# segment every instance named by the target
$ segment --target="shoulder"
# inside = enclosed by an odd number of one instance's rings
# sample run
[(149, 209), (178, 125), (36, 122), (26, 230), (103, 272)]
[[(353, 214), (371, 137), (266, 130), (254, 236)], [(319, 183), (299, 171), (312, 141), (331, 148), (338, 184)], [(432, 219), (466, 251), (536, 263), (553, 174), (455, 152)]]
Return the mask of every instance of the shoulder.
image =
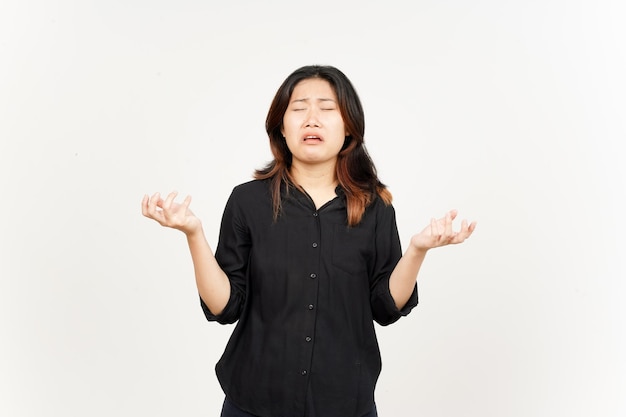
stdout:
[(361, 222), (365, 224), (370, 224), (370, 226), (378, 228), (379, 227), (395, 223), (396, 219), (396, 214), (394, 206), (390, 203), (386, 203), (383, 199), (377, 196), (373, 200), (367, 207)]
[(238, 185), (233, 188), (226, 206), (226, 210), (231, 210), (237, 213), (241, 216), (246, 216), (246, 213), (251, 214), (264, 212), (272, 207), (270, 188), (270, 180), (257, 180), (255, 179)]
[(372, 211), (378, 214), (391, 214), (395, 213), (395, 209), (392, 203), (388, 203), (383, 200), (380, 196), (376, 195), (373, 200), (367, 208), (368, 211)]
[(228, 222), (235, 222), (241, 226), (254, 224), (258, 218), (266, 217), (268, 212), (271, 214), (271, 201), (268, 182), (264, 180), (253, 180), (237, 185), (233, 188), (224, 210), (223, 219)]
[(251, 199), (256, 200), (260, 197), (265, 196), (269, 196), (269, 188), (270, 184), (268, 180), (257, 180), (255, 179), (238, 185), (233, 188), (231, 195), (231, 199), (243, 200), (247, 200)]

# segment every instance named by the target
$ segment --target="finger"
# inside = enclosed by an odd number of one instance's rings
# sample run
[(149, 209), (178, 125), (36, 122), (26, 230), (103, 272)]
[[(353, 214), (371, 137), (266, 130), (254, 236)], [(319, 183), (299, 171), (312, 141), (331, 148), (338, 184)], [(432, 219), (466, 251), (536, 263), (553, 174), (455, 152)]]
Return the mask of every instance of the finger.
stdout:
[(147, 217), (156, 220), (155, 215), (155, 211), (152, 206), (153, 206), (154, 197), (151, 197), (146, 194), (143, 199), (142, 202), (142, 214)]
[(458, 210), (454, 209), (453, 209), (448, 212), (448, 213), (450, 216), (453, 221), (457, 216), (458, 214)]
[(469, 236), (468, 227), (468, 223), (466, 219), (462, 219), (461, 227), (459, 231), (454, 237), (453, 241), (450, 243), (461, 243)]
[(435, 238), (435, 241), (439, 241), (441, 234), (441, 228), (438, 221), (434, 218), (432, 218), (430, 228), (431, 226), (431, 235), (434, 240)]
[(183, 202), (182, 203), (182, 210), (183, 208), (185, 212), (187, 211), (190, 205), (192, 199), (191, 195), (187, 195)]
[(452, 222), (453, 218), (452, 215), (452, 211), (451, 211), (446, 214), (445, 221), (445, 229), (444, 233), (446, 238), (450, 238), (450, 237), (454, 236), (454, 234), (452, 228)]
[(158, 193), (156, 193), (151, 197), (145, 195), (142, 201), (142, 212), (145, 216), (158, 222), (162, 225), (162, 215), (160, 211), (156, 209), (155, 205), (155, 201), (158, 201)]
[(148, 204), (148, 213), (153, 216), (156, 211), (157, 204), (160, 199), (160, 194), (161, 193), (157, 192), (150, 197)]
[(457, 237), (458, 242), (455, 243), (461, 243), (471, 236), (475, 228), (477, 222), (473, 222), (468, 225), (467, 219), (463, 221), (462, 229), (458, 236)]
[(145, 194), (142, 199), (141, 204), (142, 214), (147, 217), (148, 213), (148, 204), (149, 198), (147, 194)]
[(165, 210), (169, 210), (171, 207), (174, 200), (178, 194), (178, 192), (177, 191), (173, 191), (168, 195), (162, 205), (162, 208)]

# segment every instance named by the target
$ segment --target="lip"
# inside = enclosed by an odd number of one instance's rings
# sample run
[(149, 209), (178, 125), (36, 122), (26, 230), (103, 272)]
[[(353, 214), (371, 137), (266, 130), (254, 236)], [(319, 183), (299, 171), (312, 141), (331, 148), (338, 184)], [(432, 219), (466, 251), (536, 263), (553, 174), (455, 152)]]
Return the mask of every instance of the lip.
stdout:
[(324, 140), (322, 136), (318, 134), (314, 133), (307, 133), (302, 136), (302, 141), (305, 142), (312, 143), (316, 143), (323, 142)]

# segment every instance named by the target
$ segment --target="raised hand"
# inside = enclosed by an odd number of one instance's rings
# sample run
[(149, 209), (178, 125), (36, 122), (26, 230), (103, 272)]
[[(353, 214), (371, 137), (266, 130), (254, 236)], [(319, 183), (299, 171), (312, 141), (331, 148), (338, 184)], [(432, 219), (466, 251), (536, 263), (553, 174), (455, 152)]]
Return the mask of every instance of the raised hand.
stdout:
[(476, 222), (469, 223), (465, 219), (462, 221), (460, 231), (453, 231), (453, 222), (457, 215), (457, 210), (451, 210), (445, 214), (444, 218), (436, 219), (431, 219), (430, 225), (425, 228), (419, 233), (415, 235), (411, 238), (411, 244), (417, 249), (424, 251), (437, 247), (453, 244), (458, 244), (463, 242), (471, 236), (476, 226)]
[(193, 213), (189, 208), (191, 201), (191, 196), (187, 196), (181, 204), (174, 201), (178, 193), (172, 192), (163, 200), (158, 192), (151, 197), (145, 195), (142, 200), (142, 214), (147, 217), (156, 221), (162, 226), (176, 229), (181, 231), (188, 235), (196, 232), (201, 229), (201, 222)]

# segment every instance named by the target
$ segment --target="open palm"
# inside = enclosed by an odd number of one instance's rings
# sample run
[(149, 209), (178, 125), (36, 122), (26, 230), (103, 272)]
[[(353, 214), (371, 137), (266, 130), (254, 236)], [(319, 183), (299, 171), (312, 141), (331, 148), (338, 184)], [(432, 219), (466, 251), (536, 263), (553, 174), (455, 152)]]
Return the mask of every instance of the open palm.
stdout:
[(476, 226), (476, 222), (468, 223), (467, 219), (462, 221), (460, 230), (456, 231), (453, 228), (453, 222), (458, 213), (457, 210), (451, 210), (445, 214), (445, 216), (439, 219), (432, 219), (429, 225), (425, 227), (422, 231), (411, 238), (411, 244), (418, 249), (425, 251), (434, 248), (452, 244), (458, 244), (463, 242), (471, 236)]
[(142, 211), (143, 215), (156, 221), (163, 226), (180, 230), (187, 234), (193, 233), (201, 228), (201, 222), (193, 213), (189, 208), (191, 201), (191, 196), (187, 196), (181, 204), (174, 201), (178, 193), (172, 192), (163, 200), (159, 193), (155, 193), (152, 197), (144, 196), (142, 203)]

